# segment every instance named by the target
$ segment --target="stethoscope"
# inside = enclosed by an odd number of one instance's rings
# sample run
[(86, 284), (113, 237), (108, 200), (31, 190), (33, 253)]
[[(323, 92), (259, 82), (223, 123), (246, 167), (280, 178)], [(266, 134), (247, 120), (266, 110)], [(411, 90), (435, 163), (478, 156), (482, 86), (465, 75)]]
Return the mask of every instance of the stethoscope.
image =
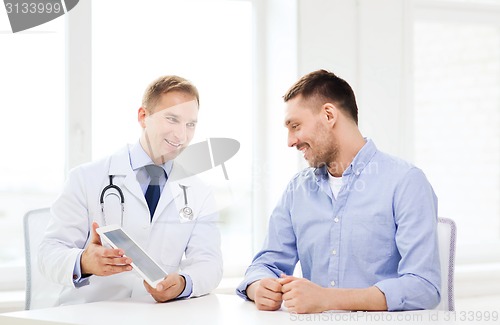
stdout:
[[(107, 223), (104, 210), (105, 204), (105, 198), (110, 195), (115, 196), (119, 198), (121, 203), (121, 211), (120, 226), (123, 226), (124, 204), (124, 196), (122, 191), (119, 186), (113, 184), (113, 179), (114, 175), (109, 175), (109, 185), (103, 188), (100, 195), (100, 201), (101, 209), (104, 225), (108, 224)], [(188, 186), (179, 184), (179, 185), (183, 191), (184, 201), (184, 207), (179, 210), (179, 215), (182, 219), (189, 220), (193, 220), (193, 210), (189, 206), (188, 201), (187, 190)], [(112, 192), (106, 195), (107, 190), (115, 190), (119, 193)]]
[[(104, 211), (105, 203), (105, 198), (110, 195), (115, 196), (119, 198), (121, 203), (121, 211), (120, 226), (123, 227), (124, 202), (124, 196), (122, 191), (119, 186), (115, 185), (114, 185), (112, 180), (114, 176), (115, 175), (109, 175), (109, 185), (103, 188), (102, 192), (101, 190), (100, 201), (101, 209), (104, 225), (108, 225), (107, 224)], [(109, 190), (115, 190), (118, 192), (118, 196), (115, 192), (109, 193), (107, 196), (106, 193)]]
[(180, 209), (179, 213), (180, 217), (188, 220), (192, 220), (193, 218), (193, 211), (188, 205), (187, 194), (187, 190), (188, 186), (183, 185), (179, 184), (180, 187), (182, 188), (184, 197), (184, 207)]

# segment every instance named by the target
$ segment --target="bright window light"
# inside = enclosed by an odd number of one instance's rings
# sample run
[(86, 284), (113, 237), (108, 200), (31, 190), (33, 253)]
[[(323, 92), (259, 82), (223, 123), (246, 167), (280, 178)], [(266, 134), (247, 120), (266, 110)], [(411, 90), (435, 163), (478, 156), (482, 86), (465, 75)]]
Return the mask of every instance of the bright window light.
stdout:
[(440, 216), (456, 219), (458, 227), (458, 236), (461, 244), (477, 243), (479, 233), (482, 243), (500, 241), (500, 53), (500, 25), (489, 25), (480, 23), (420, 21), (415, 26), (415, 125), (416, 163), (425, 171), (434, 187), (439, 199), (439, 208)]
[(65, 97), (64, 76), (64, 19), (58, 19), (26, 31), (13, 34), (4, 11), (0, 20), (0, 88), (2, 92), (0, 100), (3, 116), (3, 125), (0, 131), (2, 157), (0, 164), (0, 265), (24, 263), (24, 247), (22, 225), (22, 217), (29, 210), (50, 206), (60, 191), (64, 178), (64, 129), (64, 103)]

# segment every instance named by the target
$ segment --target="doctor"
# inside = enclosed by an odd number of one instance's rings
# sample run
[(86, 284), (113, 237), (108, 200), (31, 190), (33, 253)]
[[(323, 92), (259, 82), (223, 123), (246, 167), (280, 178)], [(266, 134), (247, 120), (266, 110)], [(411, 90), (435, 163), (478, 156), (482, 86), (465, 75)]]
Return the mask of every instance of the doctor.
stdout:
[[(118, 299), (149, 293), (157, 302), (204, 295), (216, 288), (222, 278), (222, 260), (220, 246), (220, 234), (216, 225), (218, 217), (213, 198), (208, 188), (194, 177), (171, 181), (167, 178), (175, 169), (182, 168), (173, 161), (192, 140), (196, 126), (199, 107), (199, 97), (197, 89), (186, 80), (177, 76), (165, 76), (157, 79), (146, 89), (141, 106), (138, 111), (138, 121), (142, 129), (139, 141), (102, 160), (82, 165), (71, 171), (61, 196), (56, 200), (51, 209), (52, 217), (39, 250), (39, 266), (42, 273), (51, 280), (64, 286), (59, 296), (59, 305)], [(122, 249), (112, 249), (102, 246), (96, 228), (108, 224), (121, 224), (124, 229), (169, 275), (153, 289), (132, 271), (130, 260)], [(150, 169), (156, 168), (160, 175), (158, 183), (161, 193), (158, 203), (148, 203), (145, 197), (152, 179)], [(105, 192), (102, 212), (100, 199), (103, 189), (111, 183), (109, 178), (123, 192), (124, 206), (122, 214), (119, 191), (114, 189)], [(186, 188), (189, 207), (193, 210), (192, 218), (178, 213), (186, 204), (182, 186)]]

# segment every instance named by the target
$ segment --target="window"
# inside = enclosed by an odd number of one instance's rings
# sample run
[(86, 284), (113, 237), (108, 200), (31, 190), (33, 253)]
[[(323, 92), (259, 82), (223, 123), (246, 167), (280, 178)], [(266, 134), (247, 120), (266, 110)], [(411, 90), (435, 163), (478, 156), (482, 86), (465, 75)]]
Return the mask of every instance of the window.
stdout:
[[(13, 34), (6, 15), (0, 19), (0, 43), (2, 47), (0, 55), (0, 87), (3, 91), (0, 99), (3, 115), (3, 126), (0, 130), (2, 157), (0, 164), (0, 237), (0, 267), (24, 265), (23, 216), (28, 210), (50, 206), (60, 192), (64, 178), (64, 140), (64, 101), (65, 97), (64, 72), (64, 19), (57, 19), (30, 30)], [(0, 279), (10, 283), (13, 276), (25, 277), (23, 271)]]
[[(218, 167), (199, 176), (216, 181), (218, 202), (221, 206), (221, 227), (225, 275), (241, 275), (251, 260), (251, 244), (252, 108), (252, 6), (250, 1), (158, 1), (124, 2), (120, 0), (107, 1), (95, 1), (92, 5), (92, 56), (93, 130), (93, 159), (105, 156), (120, 148), (126, 143), (135, 143), (140, 135), (140, 128), (137, 122), (137, 110), (140, 106), (143, 93), (147, 85), (160, 75), (177, 74), (190, 80), (197, 86), (200, 93), (199, 123), (192, 143), (203, 141), (207, 138), (216, 137), (234, 138), (240, 142), (240, 151), (226, 163), (229, 181), (225, 181), (223, 171)], [(108, 16), (118, 8), (121, 14), (113, 16), (113, 24), (109, 24)]]
[[(467, 247), (482, 245), (497, 250), (500, 246), (500, 20), (498, 6), (496, 19), (486, 20), (494, 11), (483, 12), (471, 10), (449, 10), (437, 19), (431, 18), (436, 16), (421, 14), (414, 27), (415, 87), (415, 142), (416, 162), (426, 173), (438, 195), (440, 216), (453, 218), (457, 223), (459, 240), (458, 261), (477, 260), (484, 250), (475, 250), (474, 257), (467, 255)], [(481, 234), (480, 243), (477, 234)]]

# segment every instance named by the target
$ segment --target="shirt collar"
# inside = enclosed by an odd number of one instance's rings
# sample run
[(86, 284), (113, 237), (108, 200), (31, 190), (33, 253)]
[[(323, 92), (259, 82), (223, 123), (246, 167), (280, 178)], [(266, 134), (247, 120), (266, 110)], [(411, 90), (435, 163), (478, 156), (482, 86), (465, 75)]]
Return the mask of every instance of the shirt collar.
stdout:
[(365, 144), (357, 154), (351, 163), (349, 168), (345, 172), (344, 170), (344, 175), (348, 175), (348, 173), (354, 173), (358, 176), (368, 164), (377, 151), (378, 150), (373, 141), (370, 139), (365, 138), (366, 142)]
[[(133, 170), (135, 171), (147, 165), (154, 164), (152, 160), (142, 147), (138, 140), (133, 146), (129, 148), (129, 152), (130, 164)], [(173, 162), (174, 161), (170, 160), (161, 165), (161, 166), (165, 171), (167, 175), (170, 175), (171, 169), (172, 171)]]
[[(354, 172), (358, 176), (368, 164), (372, 158), (378, 150), (374, 143), (371, 139), (364, 138), (366, 142), (365, 144), (356, 155), (347, 169), (344, 171), (343, 176), (347, 176)], [(322, 178), (328, 179), (328, 175), (327, 166), (326, 165), (316, 168), (314, 172), (318, 180)]]

